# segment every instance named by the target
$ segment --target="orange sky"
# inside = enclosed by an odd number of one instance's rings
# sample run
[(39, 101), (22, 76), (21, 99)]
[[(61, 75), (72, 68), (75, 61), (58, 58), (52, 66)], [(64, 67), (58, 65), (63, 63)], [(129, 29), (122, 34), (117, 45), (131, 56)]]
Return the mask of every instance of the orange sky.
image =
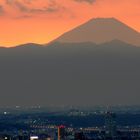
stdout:
[(78, 25), (83, 23), (92, 18), (101, 17), (114, 17), (122, 21), (132, 27), (138, 31), (140, 31), (140, 0), (0, 0), (0, 46), (12, 46), (16, 45), (30, 42), (37, 43), (46, 43), (52, 40), (60, 35), (66, 31), (67, 31)]

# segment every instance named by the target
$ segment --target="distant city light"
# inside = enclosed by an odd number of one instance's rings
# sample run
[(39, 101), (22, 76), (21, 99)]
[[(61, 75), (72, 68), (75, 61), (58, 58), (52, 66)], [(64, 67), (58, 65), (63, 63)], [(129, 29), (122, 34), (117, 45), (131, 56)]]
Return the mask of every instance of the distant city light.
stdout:
[(40, 138), (37, 136), (32, 136), (31, 135), (30, 140), (38, 140)]
[(7, 112), (4, 112), (4, 115), (7, 115)]

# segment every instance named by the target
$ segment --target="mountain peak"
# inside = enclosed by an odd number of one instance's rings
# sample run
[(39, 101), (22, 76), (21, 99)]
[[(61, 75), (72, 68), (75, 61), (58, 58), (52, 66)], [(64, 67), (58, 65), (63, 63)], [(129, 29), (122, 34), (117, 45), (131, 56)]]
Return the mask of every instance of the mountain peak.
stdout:
[(97, 21), (101, 21), (99, 22), (106, 21), (120, 21), (113, 17), (108, 18), (98, 17), (97, 18), (93, 18), (88, 21), (95, 21), (93, 22)]
[(113, 17), (109, 18), (93, 18), (88, 21), (85, 23), (75, 28), (70, 31), (65, 33), (54, 41), (70, 43), (81, 42), (93, 42), (97, 44), (101, 44), (105, 42), (108, 42), (114, 40), (119, 40), (125, 42), (129, 44), (134, 44), (132, 45), (140, 46), (140, 33), (136, 31), (135, 30), (119, 20)]
[[(90, 19), (87, 23), (86, 21), (85, 25), (91, 24), (92, 26), (96, 24), (100, 24), (98, 25), (102, 26), (100, 25), (104, 26), (101, 24), (106, 24), (106, 26), (110, 25), (110, 24), (114, 25), (112, 24), (116, 25), (120, 24), (119, 25), (121, 24), (122, 25), (128, 26), (124, 24), (124, 23), (117, 19), (113, 17), (107, 18), (103, 18), (97, 17), (99, 18), (94, 18)], [(83, 24), (83, 25), (84, 25), (84, 24)]]

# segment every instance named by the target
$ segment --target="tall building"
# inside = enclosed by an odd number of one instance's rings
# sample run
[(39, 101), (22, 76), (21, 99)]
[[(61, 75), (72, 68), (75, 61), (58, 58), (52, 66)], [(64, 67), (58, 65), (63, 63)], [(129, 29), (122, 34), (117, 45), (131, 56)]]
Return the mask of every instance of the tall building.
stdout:
[(105, 115), (105, 130), (106, 128), (105, 133), (106, 131), (106, 136), (111, 137), (117, 136), (116, 135), (116, 114), (112, 112), (106, 112)]
[(61, 125), (62, 126), (58, 126), (58, 140), (65, 140), (65, 133), (66, 135), (65, 130), (65, 126)]

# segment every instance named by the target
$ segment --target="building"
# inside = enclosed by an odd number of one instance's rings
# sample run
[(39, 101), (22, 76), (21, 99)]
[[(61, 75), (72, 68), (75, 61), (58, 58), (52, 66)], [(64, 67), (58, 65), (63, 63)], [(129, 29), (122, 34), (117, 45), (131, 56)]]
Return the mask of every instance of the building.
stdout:
[(61, 125), (62, 126), (58, 126), (58, 140), (65, 140), (66, 135), (65, 137), (66, 134), (65, 131), (65, 126)]
[(107, 137), (115, 137), (117, 132), (116, 127), (116, 114), (112, 112), (106, 112), (105, 115), (105, 132)]

